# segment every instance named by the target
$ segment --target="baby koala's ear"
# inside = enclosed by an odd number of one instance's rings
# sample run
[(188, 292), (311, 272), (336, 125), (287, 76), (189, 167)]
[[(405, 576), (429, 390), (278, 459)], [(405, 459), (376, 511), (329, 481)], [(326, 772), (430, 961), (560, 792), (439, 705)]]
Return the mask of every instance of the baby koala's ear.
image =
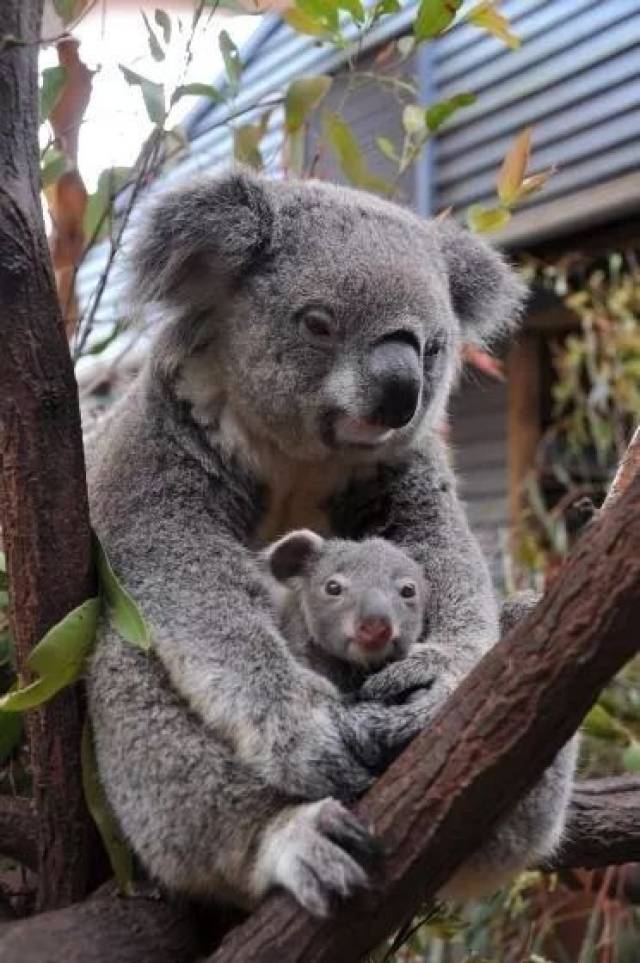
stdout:
[(274, 578), (281, 582), (285, 582), (303, 574), (310, 563), (316, 559), (322, 551), (324, 546), (324, 538), (310, 530), (303, 529), (292, 532), (277, 541), (267, 548), (263, 554), (269, 569)]

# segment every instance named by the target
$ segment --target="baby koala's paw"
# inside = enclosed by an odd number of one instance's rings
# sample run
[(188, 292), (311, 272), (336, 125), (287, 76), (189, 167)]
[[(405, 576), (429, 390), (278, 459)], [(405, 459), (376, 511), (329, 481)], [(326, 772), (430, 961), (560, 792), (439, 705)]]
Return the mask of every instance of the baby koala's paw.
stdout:
[(255, 875), (256, 888), (263, 893), (273, 885), (279, 885), (288, 890), (307, 911), (317, 917), (327, 916), (337, 901), (348, 898), (360, 889), (369, 886), (369, 873), (381, 856), (380, 845), (356, 817), (334, 799), (328, 798), (318, 802), (300, 805), (278, 818), (276, 825), (265, 834), (257, 859)]
[(427, 659), (410, 656), (403, 660), (389, 664), (366, 679), (360, 688), (358, 694), (360, 699), (397, 705), (410, 701), (428, 701), (430, 693), (438, 675)]

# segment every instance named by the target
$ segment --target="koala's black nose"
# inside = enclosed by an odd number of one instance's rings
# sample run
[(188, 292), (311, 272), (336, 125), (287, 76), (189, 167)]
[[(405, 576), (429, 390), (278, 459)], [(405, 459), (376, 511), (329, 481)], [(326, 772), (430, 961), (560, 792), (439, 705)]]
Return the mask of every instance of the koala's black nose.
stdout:
[(387, 339), (374, 346), (370, 359), (370, 370), (373, 386), (371, 421), (388, 428), (397, 429), (407, 424), (415, 413), (420, 394), (421, 384), (421, 376), (418, 347), (404, 340)]

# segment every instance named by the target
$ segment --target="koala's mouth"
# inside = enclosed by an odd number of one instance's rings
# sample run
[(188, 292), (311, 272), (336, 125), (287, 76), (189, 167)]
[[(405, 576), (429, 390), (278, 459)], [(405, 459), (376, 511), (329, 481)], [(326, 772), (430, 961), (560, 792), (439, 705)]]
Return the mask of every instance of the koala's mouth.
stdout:
[(354, 418), (346, 415), (341, 415), (333, 422), (332, 431), (334, 443), (339, 446), (351, 446), (371, 448), (384, 444), (394, 436), (395, 430), (367, 420)]

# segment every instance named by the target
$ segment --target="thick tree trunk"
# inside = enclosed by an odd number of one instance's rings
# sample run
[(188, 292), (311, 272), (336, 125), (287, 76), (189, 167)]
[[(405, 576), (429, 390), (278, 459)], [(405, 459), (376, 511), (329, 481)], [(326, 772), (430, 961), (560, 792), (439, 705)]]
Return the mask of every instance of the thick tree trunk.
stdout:
[[(12, 591), (11, 620), (19, 666), (23, 667), (31, 647), (65, 614), (95, 592), (77, 391), (52, 275), (39, 198), (37, 44), (40, 33), (42, 0), (2, 0), (0, 7), (0, 38), (10, 35), (29, 42), (0, 50), (0, 514)], [(82, 794), (79, 753), (82, 708), (78, 689), (65, 692), (40, 712), (28, 716), (35, 800), (38, 817), (39, 886), (38, 904), (41, 909), (63, 906), (84, 895), (87, 875), (89, 825)]]

